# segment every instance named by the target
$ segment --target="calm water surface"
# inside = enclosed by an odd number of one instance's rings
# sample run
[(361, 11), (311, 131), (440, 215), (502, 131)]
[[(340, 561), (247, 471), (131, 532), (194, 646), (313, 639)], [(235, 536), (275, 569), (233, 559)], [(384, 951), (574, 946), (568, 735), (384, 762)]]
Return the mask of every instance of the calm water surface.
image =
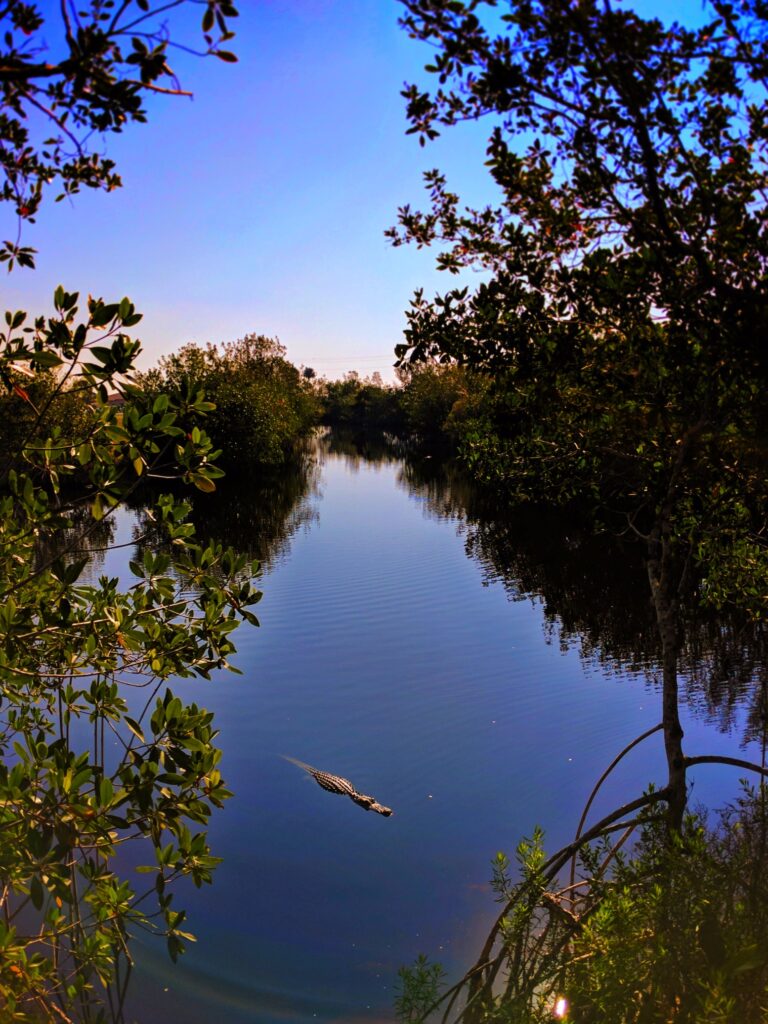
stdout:
[[(198, 940), (174, 968), (161, 945), (136, 942), (138, 966), (129, 1019), (156, 1023), (391, 1021), (398, 967), (426, 951), (455, 976), (471, 962), (496, 911), (488, 882), (491, 858), (499, 848), (512, 853), (519, 839), (541, 823), (551, 849), (570, 839), (591, 786), (622, 746), (660, 719), (652, 668), (620, 675), (592, 642), (569, 642), (545, 594), (514, 601), (508, 573), (497, 571), (466, 526), (462, 493), (417, 474), (394, 458), (369, 460), (323, 447), (304, 486), (289, 498), (262, 577), (261, 629), (243, 626), (237, 633), (239, 677), (222, 673), (212, 682), (182, 682), (174, 688), (214, 711), (224, 753), (223, 772), (235, 796), (214, 818), (209, 835), (213, 852), (225, 858), (210, 888), (179, 892)], [(662, 745), (657, 736), (630, 755), (599, 801), (597, 815), (664, 778)], [(287, 754), (346, 777), (395, 811), (390, 819), (367, 813), (347, 799), (326, 793), (282, 756)], [(696, 706), (685, 714), (687, 752), (739, 752), (740, 735), (720, 732)], [(701, 766), (695, 777), (694, 796), (716, 805), (735, 794), (738, 773)], [(217, 512), (221, 532), (242, 544), (255, 529), (242, 496)], [(127, 512), (116, 540), (130, 539), (133, 521)], [(513, 543), (525, 546), (524, 527), (511, 527)], [(107, 567), (119, 572), (118, 552)]]

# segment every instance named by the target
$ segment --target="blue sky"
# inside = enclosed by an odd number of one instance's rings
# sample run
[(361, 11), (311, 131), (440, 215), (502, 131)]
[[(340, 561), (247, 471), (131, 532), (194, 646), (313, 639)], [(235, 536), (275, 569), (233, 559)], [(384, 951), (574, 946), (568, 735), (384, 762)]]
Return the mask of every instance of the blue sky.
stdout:
[[(433, 269), (430, 252), (390, 247), (383, 236), (401, 204), (422, 202), (421, 172), (438, 165), (465, 200), (482, 201), (491, 195), (483, 163), (485, 131), (481, 126), (464, 126), (423, 150), (406, 131), (401, 85), (417, 78), (429, 53), (396, 25), (401, 6), (394, 0), (240, 0), (234, 44), (239, 64), (182, 57), (172, 62), (195, 100), (152, 98), (148, 125), (136, 125), (107, 142), (125, 186), (113, 194), (84, 193), (70, 202), (44, 204), (37, 225), (25, 228), (24, 242), (39, 249), (37, 271), (15, 271), (3, 281), (4, 307), (46, 312), (56, 285), (112, 299), (128, 294), (145, 317), (135, 331), (144, 344), (144, 367), (188, 341), (221, 343), (254, 332), (280, 337), (292, 360), (333, 378), (350, 369), (391, 377), (392, 351), (401, 338), (408, 301), (417, 286), (430, 293), (450, 283)], [(671, 3), (643, 0), (635, 8), (691, 21), (701, 18), (701, 0)], [(1, 237), (15, 237), (15, 225), (8, 209), (0, 211)]]

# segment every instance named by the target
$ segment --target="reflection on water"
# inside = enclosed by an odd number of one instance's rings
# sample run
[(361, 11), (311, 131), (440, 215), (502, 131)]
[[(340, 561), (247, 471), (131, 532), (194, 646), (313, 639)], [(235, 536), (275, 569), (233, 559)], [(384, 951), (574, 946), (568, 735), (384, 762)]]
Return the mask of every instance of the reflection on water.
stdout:
[(316, 449), (321, 460), (331, 457), (341, 458), (347, 471), (357, 474), (363, 466), (367, 469), (401, 463), (401, 458), (396, 441), (379, 436), (357, 435), (339, 431), (321, 433), (317, 438)]
[[(271, 569), (287, 555), (292, 538), (298, 531), (309, 528), (316, 519), (320, 476), (317, 443), (307, 442), (296, 450), (291, 458), (280, 468), (264, 467), (257, 473), (243, 477), (228, 476), (218, 481), (216, 491), (210, 494), (186, 488), (181, 496), (191, 504), (190, 521), (195, 524), (196, 538), (203, 544), (215, 541), (261, 562), (263, 568)], [(161, 541), (161, 536), (153, 522), (144, 514), (142, 498), (139, 494), (136, 504), (137, 521), (135, 535), (140, 546), (157, 546)]]
[(38, 565), (46, 565), (66, 552), (65, 561), (77, 562), (83, 559), (88, 559), (80, 578), (81, 583), (93, 583), (103, 570), (106, 556), (115, 543), (116, 522), (113, 516), (108, 514), (103, 520), (95, 521), (90, 515), (90, 511), (86, 514), (75, 508), (71, 513), (72, 524), (70, 528), (56, 532), (43, 532), (37, 536), (35, 556)]
[(196, 492), (191, 517), (202, 540), (214, 539), (260, 560), (264, 568), (271, 569), (288, 554), (292, 538), (298, 531), (308, 529), (316, 521), (320, 474), (315, 446), (298, 451), (291, 460), (278, 469), (266, 469), (259, 476), (226, 479), (219, 483), (217, 493), (209, 495)]
[[(638, 552), (627, 542), (591, 538), (574, 526), (537, 513), (504, 517), (454, 472), (398, 458), (390, 450), (369, 448), (364, 454), (340, 439), (324, 439), (304, 463), (274, 485), (235, 481), (213, 501), (201, 496), (194, 510), (204, 534), (240, 546), (264, 560), (261, 630), (242, 626), (236, 637), (241, 677), (218, 673), (211, 684), (183, 680), (173, 686), (214, 711), (224, 754), (222, 770), (236, 796), (214, 820), (209, 836), (213, 851), (224, 858), (211, 890), (179, 895), (198, 941), (174, 969), (160, 946), (140, 945), (130, 1017), (144, 1024), (167, 1022), (377, 1021), (391, 1019), (397, 969), (424, 951), (441, 958), (450, 975), (460, 974), (484, 937), (495, 908), (488, 892), (489, 862), (499, 848), (509, 851), (540, 822), (553, 849), (570, 839), (592, 783), (623, 746), (659, 720), (658, 696), (652, 685), (657, 653)], [(741, 697), (748, 696), (762, 660), (761, 640), (730, 624), (700, 620), (686, 653), (691, 693), (702, 706), (717, 706), (742, 731)], [(606, 810), (665, 776), (662, 745), (652, 740), (633, 751), (600, 793)], [(349, 779), (396, 811), (391, 818), (364, 813), (350, 801), (330, 796), (281, 757), (287, 754)], [(739, 739), (719, 732), (696, 710), (683, 721), (690, 752), (735, 753)], [(697, 796), (717, 805), (735, 792), (737, 772), (704, 766), (693, 774)], [(118, 572), (131, 547), (109, 556), (109, 572)], [(727, 673), (720, 648), (749, 670)], [(133, 527), (130, 517), (118, 525), (117, 540)]]
[[(588, 666), (600, 667), (613, 674), (640, 674), (656, 687), (661, 672), (658, 634), (646, 576), (643, 546), (630, 535), (594, 534), (563, 510), (525, 507), (513, 511), (500, 509), (492, 496), (478, 489), (454, 467), (428, 461), (403, 462), (398, 482), (410, 495), (422, 498), (426, 515), (455, 523), (467, 555), (482, 565), (485, 584), (500, 583), (512, 601), (529, 600), (542, 606), (545, 636), (563, 649), (576, 648)], [(681, 656), (685, 701), (727, 730), (732, 728), (738, 713), (743, 724), (745, 743), (761, 737), (765, 729), (768, 680), (768, 637), (765, 624), (702, 609), (697, 599), (696, 581), (692, 579), (681, 627), (685, 640)]]

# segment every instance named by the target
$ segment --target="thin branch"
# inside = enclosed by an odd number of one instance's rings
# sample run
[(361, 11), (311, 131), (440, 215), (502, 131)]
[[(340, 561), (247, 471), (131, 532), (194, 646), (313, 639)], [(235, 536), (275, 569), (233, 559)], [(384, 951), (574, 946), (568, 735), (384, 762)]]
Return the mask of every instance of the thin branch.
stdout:
[(686, 767), (707, 763), (728, 765), (745, 769), (759, 774), (768, 777), (768, 767), (741, 759), (717, 755), (703, 755), (692, 757), (685, 757), (685, 763)]
[[(601, 786), (621, 760), (636, 746), (647, 738), (663, 728), (663, 723), (659, 723), (636, 738), (621, 751), (614, 759), (598, 780), (593, 789), (585, 806), (576, 831), (575, 840), (579, 839), (588, 814), (594, 800)], [(576, 863), (575, 852), (569, 881), (574, 884)]]
[(183, 96), (192, 98), (194, 94), (190, 91), (174, 88), (170, 88), (158, 86), (151, 83), (145, 83), (131, 79), (124, 79), (125, 84), (131, 84), (156, 93), (175, 96)]
[[(153, 17), (183, 4), (186, 0), (172, 0), (164, 5), (153, 10), (148, 11), (119, 29), (113, 34), (125, 34), (132, 31), (134, 27), (145, 22)], [(134, 35), (139, 35), (140, 33), (133, 32)]]

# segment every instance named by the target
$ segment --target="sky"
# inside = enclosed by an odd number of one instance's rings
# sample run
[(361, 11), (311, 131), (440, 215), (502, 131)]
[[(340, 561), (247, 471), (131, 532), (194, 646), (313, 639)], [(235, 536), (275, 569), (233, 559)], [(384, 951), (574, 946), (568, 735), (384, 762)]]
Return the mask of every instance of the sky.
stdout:
[[(484, 165), (485, 127), (464, 125), (422, 149), (406, 129), (402, 84), (423, 78), (421, 70), (431, 53), (397, 25), (402, 5), (395, 0), (239, 0), (235, 40), (228, 44), (239, 56), (238, 64), (181, 55), (171, 61), (185, 88), (193, 90), (195, 99), (151, 97), (148, 122), (107, 140), (107, 152), (116, 162), (125, 186), (114, 193), (84, 192), (70, 201), (44, 203), (36, 225), (25, 226), (22, 243), (38, 249), (37, 270), (15, 270), (0, 283), (5, 308), (49, 313), (56, 285), (113, 301), (127, 294), (145, 318), (134, 330), (144, 347), (139, 366), (146, 369), (187, 342), (219, 343), (257, 332), (281, 339), (290, 360), (334, 379), (351, 370), (392, 379), (393, 349), (402, 339), (407, 305), (417, 287), (430, 294), (456, 284), (433, 268), (434, 253), (409, 247), (392, 248), (383, 231), (396, 222), (398, 205), (423, 205), (422, 171), (438, 166), (448, 174), (449, 184), (470, 204), (494, 198)], [(637, 0), (635, 9), (691, 22), (701, 20), (702, 0)], [(197, 42), (197, 7), (193, 23), (169, 22), (177, 37)], [(17, 230), (11, 209), (0, 209), (0, 238), (14, 238)], [(53, 0), (42, 0), (41, 8), (54, 10)]]

